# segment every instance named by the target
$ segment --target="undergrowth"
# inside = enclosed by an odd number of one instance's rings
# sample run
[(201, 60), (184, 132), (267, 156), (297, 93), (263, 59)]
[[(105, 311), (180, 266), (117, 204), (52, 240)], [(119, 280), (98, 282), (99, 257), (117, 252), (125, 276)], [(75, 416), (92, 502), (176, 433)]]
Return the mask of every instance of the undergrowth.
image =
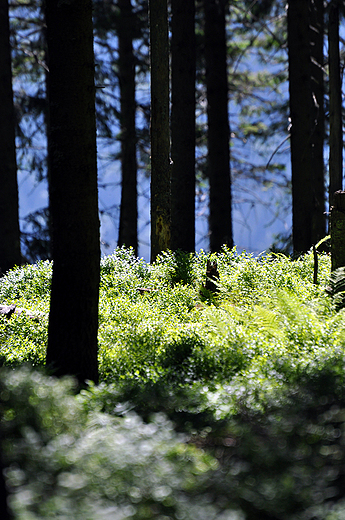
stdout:
[[(224, 248), (221, 254), (211, 256), (217, 262), (220, 275), (217, 294), (209, 293), (202, 289), (206, 278), (206, 265), (209, 255), (202, 251), (198, 254), (164, 253), (151, 265), (135, 257), (132, 251), (122, 248), (102, 259), (101, 266), (99, 317), (99, 363), (101, 380), (108, 382), (132, 381), (142, 383), (165, 381), (180, 385), (201, 381), (213, 384), (258, 371), (261, 377), (270, 377), (275, 373), (286, 378), (294, 378), (301, 368), (312, 365), (340, 352), (343, 347), (343, 311), (338, 312), (326, 290), (330, 275), (330, 258), (324, 254), (319, 257), (319, 284), (313, 284), (313, 256), (308, 254), (294, 261), (284, 256), (271, 253), (257, 258)], [(0, 304), (14, 304), (38, 316), (35, 320), (24, 315), (0, 316), (0, 352), (5, 364), (13, 366), (27, 362), (35, 366), (44, 364), (49, 306), (49, 297), (52, 266), (48, 261), (12, 270), (0, 282)]]
[[(224, 520), (249, 518), (341, 520), (344, 516), (345, 472), (343, 466), (345, 439), (345, 325), (343, 303), (343, 273), (330, 274), (330, 256), (319, 254), (318, 284), (313, 283), (314, 265), (311, 252), (293, 261), (283, 255), (271, 253), (256, 257), (224, 248), (218, 255), (164, 252), (153, 265), (135, 257), (130, 249), (121, 248), (102, 260), (99, 313), (99, 363), (101, 384), (91, 385), (75, 397), (70, 380), (59, 382), (27, 367), (44, 367), (52, 264), (47, 261), (13, 270), (0, 280), (0, 304), (14, 304), (29, 311), (36, 319), (14, 313), (10, 319), (0, 315), (0, 354), (5, 367), (0, 373), (3, 426), (8, 439), (5, 449), (10, 465), (7, 475), (13, 494), (12, 502), (18, 518), (68, 518), (70, 508), (75, 518), (126, 519), (215, 518)], [(217, 261), (219, 276), (216, 293), (205, 290), (207, 260)], [(47, 497), (40, 503), (38, 495)]]

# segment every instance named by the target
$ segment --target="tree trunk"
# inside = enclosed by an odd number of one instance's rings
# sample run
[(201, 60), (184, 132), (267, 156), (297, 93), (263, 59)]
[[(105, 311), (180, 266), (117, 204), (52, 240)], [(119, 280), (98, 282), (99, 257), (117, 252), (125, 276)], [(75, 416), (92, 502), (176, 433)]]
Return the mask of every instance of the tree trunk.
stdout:
[(122, 179), (121, 199), (119, 233), (118, 245), (121, 246), (133, 247), (137, 256), (138, 250), (137, 223), (138, 216), (137, 203), (137, 170), (136, 147), (136, 132), (135, 119), (136, 111), (135, 88), (135, 57), (133, 51), (133, 17), (131, 0), (118, 0), (118, 6), (120, 9), (120, 22), (118, 26), (119, 68), (119, 77), (121, 104), (120, 124), (121, 126), (121, 157)]
[(329, 203), (330, 209), (333, 204), (333, 196), (335, 192), (342, 189), (342, 167), (343, 158), (342, 155), (343, 142), (342, 125), (342, 105), (341, 82), (340, 64), (339, 43), (339, 6), (337, 1), (332, 0), (330, 5), (328, 29), (329, 67), (329, 111), (330, 127), (329, 150)]
[(151, 261), (154, 261), (159, 253), (170, 248), (171, 236), (171, 204), (170, 153), (169, 106), (169, 51), (167, 5), (167, 0), (149, 0), (150, 33), (151, 90)]
[(312, 241), (314, 245), (326, 235), (325, 202), (325, 168), (323, 151), (324, 147), (325, 124), (324, 123), (324, 56), (323, 52), (324, 40), (324, 11), (323, 0), (314, 0), (310, 5), (310, 29), (311, 51), (311, 85), (314, 105), (314, 109), (312, 137), (312, 165), (313, 179), (312, 183), (314, 196), (313, 201), (312, 228)]
[(313, 125), (312, 116), (314, 108), (312, 97), (309, 23), (309, 0), (290, 0), (288, 6), (288, 39), (289, 61), (289, 85), (291, 128), (291, 157), (292, 179), (292, 203), (293, 247), (296, 254), (307, 251), (313, 244), (312, 228), (313, 202), (312, 143), (311, 134)]
[(195, 43), (195, 0), (172, 0), (171, 4), (172, 14), (171, 65), (171, 88), (172, 92), (171, 125), (172, 184), (172, 195), (171, 246), (173, 250), (195, 251), (195, 88), (196, 66)]
[(331, 250), (331, 269), (332, 271), (340, 267), (345, 267), (345, 192), (340, 190), (333, 194), (333, 205), (330, 212)]
[(223, 244), (233, 247), (231, 195), (230, 157), (229, 145), (230, 135), (228, 113), (227, 49), (225, 28), (226, 24), (226, 12), (227, 0), (204, 0), (205, 22), (205, 52), (206, 74), (208, 133), (208, 172), (210, 191), (209, 195), (210, 201), (210, 214), (209, 218), (210, 234), (210, 251), (219, 251)]
[(97, 343), (100, 252), (97, 177), (94, 68), (92, 13), (92, 0), (75, 0), (71, 2), (62, 2), (58, 0), (49, 0), (46, 5), (47, 38), (49, 62), (49, 93), (50, 129), (48, 158), (49, 162), (50, 182), (49, 189), (52, 230), (53, 271), (48, 336), (47, 365), (59, 376), (67, 374), (75, 375), (81, 383), (87, 379), (98, 381)]
[(17, 171), (15, 143), (15, 125), (13, 101), (11, 61), (8, 4), (8, 0), (0, 0), (0, 122), (0, 223), (0, 267), (3, 273), (15, 266), (21, 264), (20, 240), (18, 198)]

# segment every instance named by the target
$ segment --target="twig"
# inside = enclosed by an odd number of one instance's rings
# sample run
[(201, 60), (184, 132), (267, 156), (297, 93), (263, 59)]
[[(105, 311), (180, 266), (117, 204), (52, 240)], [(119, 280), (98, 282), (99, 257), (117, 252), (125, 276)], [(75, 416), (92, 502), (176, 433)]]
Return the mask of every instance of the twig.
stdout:
[(313, 278), (313, 282), (316, 286), (318, 283), (318, 258), (317, 251), (315, 245), (313, 245), (313, 255), (314, 261)]

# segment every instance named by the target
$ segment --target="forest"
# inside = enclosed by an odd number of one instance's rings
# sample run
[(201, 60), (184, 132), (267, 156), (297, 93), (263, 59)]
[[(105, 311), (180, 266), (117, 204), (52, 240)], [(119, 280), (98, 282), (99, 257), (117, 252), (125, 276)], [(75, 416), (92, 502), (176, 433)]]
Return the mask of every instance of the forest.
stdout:
[[(191, 251), (201, 246), (215, 250), (225, 243), (232, 244), (234, 223), (244, 232), (254, 223), (255, 211), (262, 207), (268, 220), (263, 225), (285, 220), (288, 224), (284, 234), (276, 237), (271, 246), (281, 249), (304, 251), (326, 234), (329, 192), (339, 190), (339, 175), (341, 132), (342, 39), (339, 35), (339, 23), (342, 19), (343, 2), (295, 2), (288, 12), (284, 1), (245, 0), (233, 2), (216, 2), (220, 12), (206, 11), (202, 2), (168, 3), (171, 64), (170, 76), (171, 98), (171, 148), (168, 152), (172, 163), (172, 247)], [(102, 251), (109, 253), (107, 230), (111, 224), (117, 232), (117, 245), (132, 246), (137, 251), (149, 246), (149, 194), (151, 167), (150, 136), (150, 39), (147, 0), (132, 2), (93, 2), (93, 16), (95, 67), (98, 183)], [(14, 95), (15, 129), (9, 134), (7, 121), (14, 118), (4, 111), (4, 149), (11, 159), (11, 142), (15, 137), (17, 166), (11, 162), (13, 172), (18, 171), (21, 185), (29, 178), (32, 186), (47, 186), (48, 120), (48, 57), (45, 29), (45, 13), (39, 2), (9, 2), (10, 25), (8, 38), (4, 27), (3, 53), (7, 82), (3, 84), (8, 101), (2, 109), (11, 112), (11, 100)], [(33, 212), (20, 215), (20, 243), (24, 260), (32, 261), (53, 257), (50, 248), (51, 225), (46, 203)], [(4, 229), (1, 244), (9, 236), (18, 243), (16, 175), (10, 187), (3, 190), (2, 208), (10, 207), (2, 219), (8, 222), (9, 232)], [(307, 148), (308, 154), (298, 151), (299, 134), (312, 136)], [(225, 172), (222, 182), (230, 185), (220, 187), (213, 182), (212, 171)], [(311, 165), (316, 180), (308, 188), (307, 170), (302, 160)], [(302, 208), (311, 204), (314, 208), (313, 224), (303, 221), (310, 212)], [(292, 233), (305, 228), (309, 234), (299, 243)], [(12, 59), (13, 96), (10, 87), (10, 55)], [(0, 257), (0, 267), (6, 272), (5, 259)], [(299, 199), (306, 191), (311, 193), (305, 201)], [(213, 221), (220, 221), (215, 232)], [(219, 182), (222, 176), (217, 174), (214, 181)], [(295, 226), (290, 227), (292, 213)], [(6, 9), (2, 19), (6, 23)], [(18, 245), (15, 264), (19, 257)]]
[[(2, 519), (79, 518), (94, 520), (119, 519), (342, 519), (344, 515), (344, 308), (345, 276), (342, 108), (343, 56), (341, 22), (345, 9), (342, 0), (201, 0), (80, 0), (62, 1), (0, 0), (0, 94), (0, 157), (2, 186), (0, 192), (0, 515)], [(293, 227), (257, 256), (237, 250), (234, 238), (234, 210), (241, 205), (267, 204), (274, 219), (290, 210)], [(19, 220), (18, 178), (24, 173), (48, 186), (48, 206)], [(143, 182), (150, 185), (150, 263), (139, 257), (140, 189)], [(101, 257), (100, 219), (109, 216), (118, 220), (118, 245), (112, 254)], [(104, 209), (99, 193), (112, 183), (102, 170), (108, 164), (120, 171), (120, 203)], [(196, 218), (200, 204), (206, 204), (208, 247), (197, 251)], [(274, 202), (277, 190), (284, 195)]]

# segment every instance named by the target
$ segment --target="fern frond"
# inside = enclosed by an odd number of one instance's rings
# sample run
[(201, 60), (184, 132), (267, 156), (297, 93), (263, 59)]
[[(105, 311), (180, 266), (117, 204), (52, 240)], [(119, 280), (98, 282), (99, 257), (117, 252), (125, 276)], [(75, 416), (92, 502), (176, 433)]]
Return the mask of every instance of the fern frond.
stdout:
[(345, 290), (345, 267), (339, 267), (339, 268), (331, 272), (330, 279), (330, 293), (333, 294), (340, 292)]
[(330, 276), (329, 285), (326, 290), (330, 294), (333, 299), (336, 309), (339, 310), (345, 307), (345, 267), (341, 267), (331, 272)]
[(280, 315), (286, 317), (291, 324), (300, 324), (304, 320), (305, 308), (305, 304), (301, 298), (285, 290), (277, 290), (275, 296), (274, 300), (274, 304), (278, 311)]
[(280, 321), (277, 315), (274, 311), (261, 306), (255, 306), (253, 316), (253, 325), (258, 328), (267, 333), (271, 336), (281, 339), (284, 335), (282, 329)]
[(245, 320), (244, 313), (232, 305), (227, 303), (216, 309), (206, 309), (209, 311), (204, 314), (208, 316), (207, 317), (208, 323), (212, 325), (213, 329), (217, 331), (221, 334), (226, 335), (228, 331), (228, 327), (229, 321), (234, 323), (241, 323)]

